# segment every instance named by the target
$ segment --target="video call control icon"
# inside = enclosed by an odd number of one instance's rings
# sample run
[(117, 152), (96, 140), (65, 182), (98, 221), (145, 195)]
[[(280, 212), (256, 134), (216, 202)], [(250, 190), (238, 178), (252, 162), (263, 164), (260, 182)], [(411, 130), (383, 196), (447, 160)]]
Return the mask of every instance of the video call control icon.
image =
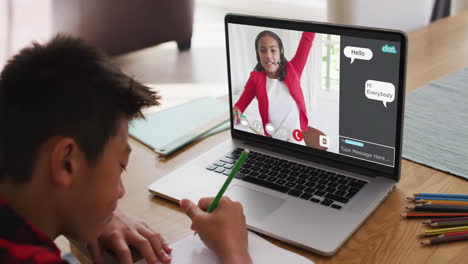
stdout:
[(253, 129), (257, 132), (262, 133), (262, 124), (258, 121), (257, 120), (253, 122)]
[(298, 130), (300, 129), (295, 129), (292, 134), (292, 135), (295, 140), (299, 142), (303, 140), (303, 135), (302, 131)]
[(278, 138), (282, 140), (287, 140), (288, 138), (289, 133), (287, 129), (285, 128), (280, 128), (277, 133)]
[(319, 138), (319, 144), (322, 148), (323, 147), (329, 148), (329, 137), (325, 135), (320, 135)]
[(242, 126), (247, 127), (249, 123), (248, 122), (247, 117), (244, 115), (240, 115), (241, 117), (240, 122)]
[(269, 123), (267, 124), (266, 124), (265, 128), (267, 132), (271, 135), (274, 134), (275, 130), (275, 126), (274, 128), (273, 124)]

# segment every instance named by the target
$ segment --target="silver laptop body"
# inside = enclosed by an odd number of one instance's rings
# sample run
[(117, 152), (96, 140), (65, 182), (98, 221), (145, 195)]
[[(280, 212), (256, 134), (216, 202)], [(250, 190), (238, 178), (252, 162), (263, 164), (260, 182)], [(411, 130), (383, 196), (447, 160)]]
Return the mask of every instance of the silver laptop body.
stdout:
[[(242, 203), (247, 222), (247, 228), (322, 255), (333, 255), (353, 233), (392, 191), (400, 177), (403, 105), (406, 64), (406, 37), (403, 33), (395, 31), (249, 16), (230, 14), (225, 17), (230, 109), (242, 95), (242, 86), (256, 61), (251, 60), (249, 65), (242, 67), (249, 55), (255, 56), (254, 41), (259, 32), (266, 30), (276, 32), (284, 41), (284, 51), (292, 61), (295, 55), (294, 50), (304, 38), (302, 32), (316, 32), (301, 82), (306, 104), (314, 102), (323, 108), (327, 106), (312, 98), (327, 82), (324, 70), (320, 74), (325, 78), (320, 88), (303, 81), (319, 74), (308, 68), (319, 65), (328, 59), (335, 63), (339, 60), (339, 80), (329, 93), (339, 97), (338, 101), (329, 105), (338, 107), (338, 128), (333, 131), (318, 122), (317, 128), (329, 137), (319, 143), (325, 150), (304, 146), (304, 141), (299, 142), (294, 131), (286, 131), (291, 135), (286, 139), (279, 139), (273, 135), (265, 136), (265, 126), (258, 126), (262, 121), (255, 111), (259, 111), (257, 106), (250, 108), (244, 122), (236, 125), (231, 119), (231, 138), (148, 186), (149, 192), (175, 202), (185, 197), (197, 202), (202, 197), (215, 196), (221, 187), (240, 150), (248, 148), (253, 154), (247, 170), (243, 165), (238, 177), (233, 180), (225, 195)], [(318, 115), (327, 116), (326, 112), (316, 112), (310, 115), (309, 121)], [(245, 50), (244, 57), (234, 53)], [(333, 54), (328, 48), (338, 51)], [(235, 81), (236, 76), (241, 76), (239, 81)], [(318, 53), (321, 57), (313, 59)]]

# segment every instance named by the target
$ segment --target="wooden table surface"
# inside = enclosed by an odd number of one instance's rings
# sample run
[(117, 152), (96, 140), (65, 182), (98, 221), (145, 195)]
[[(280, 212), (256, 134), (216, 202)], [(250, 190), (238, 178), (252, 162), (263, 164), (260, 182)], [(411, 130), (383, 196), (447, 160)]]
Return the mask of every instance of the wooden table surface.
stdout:
[[(468, 193), (468, 182), (461, 178), (403, 159), (401, 180), (393, 192), (383, 203), (351, 237), (333, 257), (322, 257), (273, 239), (267, 238), (275, 244), (304, 256), (318, 263), (466, 263), (468, 259), (468, 242), (461, 242), (428, 247), (419, 246), (420, 239), (415, 236), (425, 229), (420, 220), (401, 220), (399, 214), (405, 211), (405, 197), (413, 193), (426, 192)], [(146, 190), (149, 184), (229, 137), (229, 132), (225, 132), (191, 145), (169, 160), (159, 162), (154, 152), (132, 139), (129, 140), (133, 148), (127, 172), (123, 177), (126, 188), (126, 194), (120, 202), (119, 206), (128, 212), (141, 218), (158, 231), (171, 243), (192, 234), (189, 228), (190, 221), (175, 204), (153, 196)], [(407, 92), (468, 65), (468, 11), (455, 16), (447, 18), (408, 33), (409, 40), (407, 82)]]

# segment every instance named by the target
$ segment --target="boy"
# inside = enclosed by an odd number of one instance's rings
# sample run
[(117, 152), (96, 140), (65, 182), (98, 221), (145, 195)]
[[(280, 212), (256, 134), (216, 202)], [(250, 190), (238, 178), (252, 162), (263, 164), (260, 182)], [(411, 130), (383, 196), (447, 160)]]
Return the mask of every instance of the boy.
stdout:
[[(0, 76), (0, 173), (0, 263), (62, 263), (60, 252), (52, 241), (60, 234), (87, 243), (94, 262), (102, 262), (101, 248), (107, 248), (114, 252), (121, 263), (132, 263), (129, 245), (136, 247), (149, 263), (169, 263), (171, 250), (162, 237), (143, 222), (117, 209), (117, 201), (125, 192), (120, 176), (126, 167), (131, 149), (128, 144), (128, 123), (131, 119), (143, 116), (140, 109), (159, 104), (159, 96), (120, 71), (99, 51), (79, 40), (69, 37), (57, 36), (45, 45), (36, 44), (24, 49), (7, 64)], [(212, 199), (206, 198), (199, 201), (198, 206), (187, 200), (182, 200), (180, 205), (192, 220), (192, 227), (200, 236), (204, 243), (218, 255), (222, 263), (251, 263), (247, 250), (247, 233), (241, 205), (224, 198), (212, 215), (204, 212)]]

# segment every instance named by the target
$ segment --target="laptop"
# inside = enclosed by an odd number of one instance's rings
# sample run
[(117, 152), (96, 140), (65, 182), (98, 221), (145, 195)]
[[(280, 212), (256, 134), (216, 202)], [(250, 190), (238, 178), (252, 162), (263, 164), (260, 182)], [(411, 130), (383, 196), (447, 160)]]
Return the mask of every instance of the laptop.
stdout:
[(225, 21), (229, 106), (231, 117), (230, 138), (195, 158), (183, 166), (149, 185), (149, 192), (175, 202), (187, 198), (197, 201), (202, 197), (215, 196), (243, 150), (249, 148), (250, 154), (224, 195), (242, 203), (249, 229), (322, 255), (332, 256), (393, 190), (400, 177), (407, 39), (404, 33), (399, 31), (231, 14), (226, 14)]

